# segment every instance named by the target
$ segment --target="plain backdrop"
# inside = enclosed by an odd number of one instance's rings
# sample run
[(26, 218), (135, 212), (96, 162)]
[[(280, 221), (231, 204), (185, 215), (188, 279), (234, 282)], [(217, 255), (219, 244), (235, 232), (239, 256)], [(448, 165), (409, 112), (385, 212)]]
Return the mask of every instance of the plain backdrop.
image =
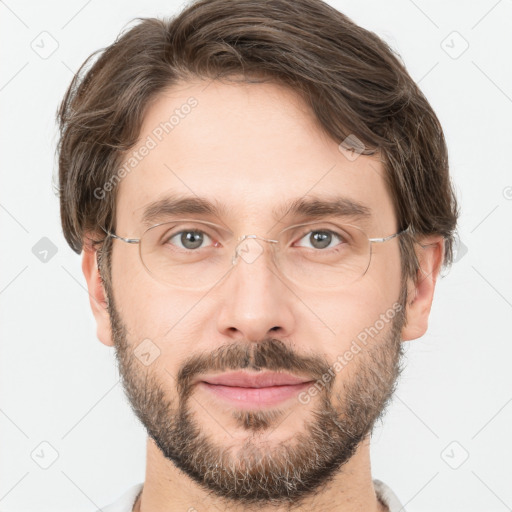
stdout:
[[(512, 100), (511, 34), (512, 4), (510, 0), (455, 1), (395, 0), (391, 1), (331, 0), (332, 5), (386, 40), (401, 55), (412, 77), (417, 81), (440, 118), (448, 142), (452, 175), (461, 208), (458, 249), (455, 263), (448, 275), (438, 282), (427, 335), (407, 344), (407, 365), (393, 401), (372, 439), (372, 475), (390, 485), (409, 512), (499, 512), (512, 509), (511, 431), (512, 413), (511, 340), (512, 300), (512, 173), (510, 159)], [(120, 31), (135, 17), (169, 16), (180, 10), (181, 2), (157, 0), (110, 1), (58, 0), (42, 2), (0, 1), (0, 55), (1, 161), (0, 216), (2, 239), (0, 283), (1, 339), (0, 376), (0, 511), (92, 511), (113, 501), (130, 486), (145, 479), (145, 432), (131, 411), (120, 384), (113, 351), (98, 342), (80, 265), (82, 260), (66, 244), (60, 227), (58, 201), (51, 184), (55, 173), (56, 109), (74, 73), (89, 54), (112, 43)]]

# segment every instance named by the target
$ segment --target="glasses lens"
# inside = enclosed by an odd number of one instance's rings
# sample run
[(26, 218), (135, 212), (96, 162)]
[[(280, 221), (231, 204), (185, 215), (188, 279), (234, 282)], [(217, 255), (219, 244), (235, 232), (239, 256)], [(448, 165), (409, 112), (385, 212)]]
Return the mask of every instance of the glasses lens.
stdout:
[(156, 279), (164, 282), (174, 287), (188, 289), (200, 289), (213, 285), (223, 277), (232, 267), (231, 258), (233, 239), (232, 233), (225, 228), (209, 222), (183, 219), (173, 221), (155, 226), (147, 230), (142, 237), (140, 248), (142, 262), (147, 269)]
[(280, 240), (281, 250), (276, 251), (276, 264), (285, 276), (299, 286), (320, 290), (325, 289), (339, 289), (352, 283), (364, 275), (369, 266), (371, 250), (368, 237), (360, 228), (351, 225), (320, 222), (301, 225), (288, 228), (281, 233)]

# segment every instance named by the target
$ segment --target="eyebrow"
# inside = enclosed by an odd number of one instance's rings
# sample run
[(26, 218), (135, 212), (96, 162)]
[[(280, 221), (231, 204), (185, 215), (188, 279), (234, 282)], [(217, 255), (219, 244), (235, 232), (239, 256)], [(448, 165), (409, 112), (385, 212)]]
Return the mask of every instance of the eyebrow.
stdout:
[(288, 215), (295, 217), (320, 218), (331, 217), (351, 217), (361, 219), (367, 219), (371, 217), (371, 209), (367, 206), (350, 198), (339, 196), (322, 197), (314, 196), (305, 196), (274, 208), (273, 213), (275, 219), (281, 219)]
[(178, 215), (196, 215), (220, 217), (226, 216), (228, 209), (217, 201), (213, 202), (207, 199), (194, 196), (186, 196), (170, 195), (149, 204), (145, 207), (142, 216), (142, 224), (149, 226), (168, 217)]
[[(322, 219), (328, 217), (348, 217), (363, 220), (371, 218), (372, 210), (367, 206), (350, 198), (339, 196), (313, 196), (309, 195), (296, 199), (273, 208), (272, 213), (275, 221), (279, 221), (287, 216), (311, 219)], [(213, 202), (205, 198), (194, 196), (170, 195), (149, 204), (144, 208), (142, 216), (142, 223), (148, 227), (171, 216), (180, 215), (192, 215), (209, 216), (219, 218), (224, 218), (228, 216), (228, 207), (216, 200)]]

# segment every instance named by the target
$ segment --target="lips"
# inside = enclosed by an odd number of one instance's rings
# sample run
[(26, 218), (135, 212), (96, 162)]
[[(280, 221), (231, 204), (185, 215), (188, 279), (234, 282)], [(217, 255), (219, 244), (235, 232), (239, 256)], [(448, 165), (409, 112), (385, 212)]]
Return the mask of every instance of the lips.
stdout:
[(209, 384), (223, 386), (246, 388), (263, 388), (277, 386), (287, 386), (300, 384), (310, 382), (311, 378), (300, 377), (285, 373), (269, 372), (263, 373), (233, 372), (202, 377), (200, 380)]
[(268, 372), (262, 373), (238, 372), (203, 376), (197, 385), (212, 396), (238, 409), (253, 410), (281, 405), (285, 402), (292, 403), (291, 399), (296, 399), (298, 394), (309, 386), (312, 381), (307, 378), (284, 373)]

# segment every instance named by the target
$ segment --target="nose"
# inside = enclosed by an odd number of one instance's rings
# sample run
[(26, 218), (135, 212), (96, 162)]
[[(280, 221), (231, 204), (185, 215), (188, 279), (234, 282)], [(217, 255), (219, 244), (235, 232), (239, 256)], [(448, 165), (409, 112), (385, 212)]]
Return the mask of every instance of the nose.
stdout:
[(259, 341), (268, 336), (274, 336), (285, 337), (290, 335), (295, 327), (295, 323), (293, 311), (295, 296), (273, 263), (272, 252), (274, 241), (251, 235), (247, 235), (239, 240), (233, 260), (233, 266), (221, 288), (220, 307), (217, 321), (219, 333), (235, 340)]

